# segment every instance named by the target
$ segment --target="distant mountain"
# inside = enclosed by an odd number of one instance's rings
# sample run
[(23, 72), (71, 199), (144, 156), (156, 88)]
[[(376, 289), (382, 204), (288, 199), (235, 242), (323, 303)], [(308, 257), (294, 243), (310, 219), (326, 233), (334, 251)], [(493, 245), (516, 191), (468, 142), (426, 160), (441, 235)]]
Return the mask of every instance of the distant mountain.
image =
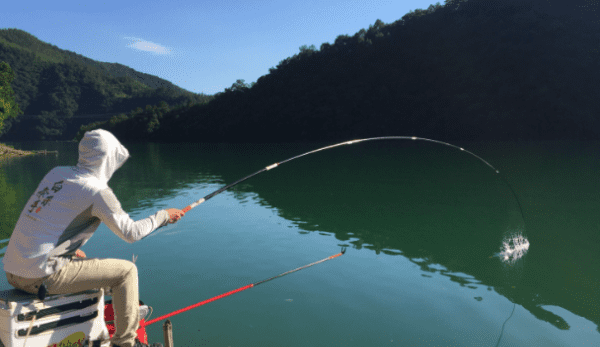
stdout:
[(12, 85), (16, 101), (24, 112), (24, 116), (8, 121), (1, 138), (4, 141), (51, 139), (71, 139), (74, 133), (63, 133), (75, 123), (90, 122), (89, 118), (81, 120), (76, 115), (95, 115), (127, 112), (136, 108), (164, 101), (171, 105), (178, 105), (208, 101), (212, 98), (206, 95), (192, 93), (158, 77), (139, 72), (120, 64), (99, 62), (41, 41), (27, 32), (16, 29), (0, 29), (0, 60), (9, 63), (15, 74), (15, 79)]
[(53, 45), (41, 41), (34, 36), (24, 31), (17, 29), (0, 29), (0, 44), (13, 47), (24, 51), (33, 53), (36, 57), (36, 60), (58, 63), (78, 62), (82, 64), (104, 72), (113, 77), (129, 77), (133, 80), (154, 89), (162, 87), (184, 93), (189, 92), (177, 86), (170, 82), (152, 75), (140, 72), (118, 63), (112, 63), (100, 62), (93, 60), (81, 55), (67, 50), (63, 50)]
[(447, 0), (445, 5), (437, 4), (410, 12), (394, 23), (386, 24), (378, 20), (367, 29), (362, 29), (352, 36), (340, 34), (333, 43), (323, 43), (319, 48), (302, 46), (299, 53), (283, 60), (252, 86), (239, 80), (206, 104), (170, 110), (165, 107), (137, 111), (108, 123), (97, 123), (85, 129), (101, 127), (109, 129), (123, 139), (146, 141), (198, 141), (237, 142), (329, 141), (388, 135), (415, 135), (443, 140), (532, 139), (600, 139), (600, 82), (600, 26), (597, 19), (598, 1), (574, 0), (556, 6), (557, 0)]

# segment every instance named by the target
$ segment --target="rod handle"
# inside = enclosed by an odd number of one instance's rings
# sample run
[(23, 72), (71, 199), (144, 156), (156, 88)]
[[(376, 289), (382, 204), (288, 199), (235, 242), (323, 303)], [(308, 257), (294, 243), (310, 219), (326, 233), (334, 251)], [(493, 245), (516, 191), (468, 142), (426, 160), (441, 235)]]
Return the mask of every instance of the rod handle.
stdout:
[(181, 210), (185, 213), (186, 213), (193, 208), (197, 206), (205, 201), (205, 198), (203, 198), (189, 205), (183, 209)]

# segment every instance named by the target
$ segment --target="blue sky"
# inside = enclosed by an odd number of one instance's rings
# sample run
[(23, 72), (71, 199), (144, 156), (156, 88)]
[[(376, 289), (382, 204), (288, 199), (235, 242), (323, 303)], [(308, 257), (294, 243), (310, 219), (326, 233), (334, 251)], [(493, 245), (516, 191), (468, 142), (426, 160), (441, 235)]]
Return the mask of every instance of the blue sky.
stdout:
[(3, 1), (0, 13), (0, 28), (17, 28), (28, 32), (45, 42), (99, 61), (120, 63), (142, 72), (158, 76), (192, 92), (213, 94), (231, 86), (238, 79), (244, 79), (247, 83), (254, 82), (282, 60), (297, 53), (301, 45), (315, 45), (318, 49), (323, 42), (333, 43), (339, 34), (352, 34), (380, 19), (387, 24), (399, 19), (410, 10), (424, 9), (437, 2), (426, 0), (301, 0), (255, 1), (251, 0), (157, 1), (98, 0), (94, 1)]

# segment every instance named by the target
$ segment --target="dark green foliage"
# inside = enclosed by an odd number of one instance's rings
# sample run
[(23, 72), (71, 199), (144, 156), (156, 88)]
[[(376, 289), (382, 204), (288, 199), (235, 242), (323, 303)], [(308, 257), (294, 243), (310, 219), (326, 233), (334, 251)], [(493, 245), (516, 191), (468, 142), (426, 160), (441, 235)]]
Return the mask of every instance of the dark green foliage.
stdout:
[(0, 132), (4, 126), (4, 120), (8, 118), (14, 118), (23, 113), (15, 101), (14, 92), (11, 85), (14, 78), (14, 74), (9, 64), (3, 61), (0, 61)]
[(83, 121), (87, 123), (95, 119), (89, 117), (79, 118), (79, 115), (98, 115), (125, 112), (140, 105), (155, 104), (162, 100), (174, 105), (179, 105), (209, 101), (211, 96), (188, 92), (168, 82), (157, 77), (138, 72), (122, 65), (98, 62), (43, 42), (23, 31), (15, 29), (0, 29), (0, 59), (10, 63), (15, 73), (14, 86), (15, 98), (23, 110), (25, 115), (14, 120), (8, 119), (4, 131), (0, 130), (1, 140), (10, 141), (49, 139), (71, 139)]
[(169, 130), (170, 123), (163, 120), (176, 120), (179, 118), (176, 114), (179, 110), (192, 108), (195, 104), (182, 105), (174, 107), (170, 107), (167, 102), (162, 101), (157, 105), (147, 105), (144, 109), (138, 107), (127, 114), (123, 113), (118, 115), (113, 116), (110, 120), (83, 125), (75, 137), (76, 142), (82, 138), (85, 132), (100, 128), (113, 132), (119, 138), (140, 141), (145, 139), (159, 129), (164, 131)]

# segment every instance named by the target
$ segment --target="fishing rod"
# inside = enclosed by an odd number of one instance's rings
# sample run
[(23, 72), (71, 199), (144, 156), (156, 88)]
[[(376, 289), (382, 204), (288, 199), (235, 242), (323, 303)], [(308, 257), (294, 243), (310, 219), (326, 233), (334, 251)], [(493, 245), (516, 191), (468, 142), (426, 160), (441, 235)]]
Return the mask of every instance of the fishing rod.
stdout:
[(236, 185), (248, 179), (265, 171), (268, 171), (290, 161), (321, 151), (341, 146), (354, 144), (368, 141), (383, 140), (417, 140), (435, 143), (451, 147), (467, 153), (478, 159), (493, 170), (497, 174), (499, 174), (502, 179), (508, 186), (517, 202), (524, 222), (524, 216), (521, 204), (513, 188), (499, 171), (488, 162), (475, 154), (463, 148), (442, 141), (412, 136), (386, 136), (384, 137), (376, 137), (347, 141), (331, 145), (320, 148), (301, 154), (267, 166), (247, 176), (221, 188), (211, 193), (182, 209), (182, 213), (186, 213), (195, 207)]
[[(524, 216), (521, 204), (513, 188), (499, 171), (488, 162), (477, 155), (461, 147), (456, 146), (446, 142), (425, 138), (410, 136), (386, 136), (384, 137), (376, 137), (347, 141), (319, 148), (284, 160), (267, 166), (251, 174), (221, 188), (207, 195), (195, 202), (185, 207), (182, 212), (186, 213), (204, 202), (238, 184), (248, 179), (265, 171), (271, 170), (283, 164), (308, 155), (325, 150), (341, 146), (354, 144), (368, 141), (383, 140), (417, 140), (430, 142), (443, 145), (454, 148), (467, 153), (476, 158), (490, 168), (497, 174), (499, 174), (502, 179), (509, 187), (519, 207), (524, 222)], [(254, 283), (239, 288), (219, 295), (165, 315), (140, 324), (146, 326), (178, 314), (220, 299), (245, 290), (266, 282), (317, 264), (340, 256), (344, 254), (346, 249), (342, 248), (341, 252), (316, 262), (288, 271), (276, 276)]]
[(309, 267), (329, 260), (333, 259), (342, 255), (346, 252), (346, 248), (342, 247), (341, 252), (318, 261), (314, 262), (280, 274), (276, 276), (271, 277), (258, 282), (252, 283), (234, 290), (221, 294), (211, 298), (173, 312), (156, 318), (151, 320), (147, 322), (140, 322), (140, 325), (145, 326), (143, 327), (150, 325), (159, 321), (195, 308), (220, 299), (256, 286), (258, 285), (289, 274)]

